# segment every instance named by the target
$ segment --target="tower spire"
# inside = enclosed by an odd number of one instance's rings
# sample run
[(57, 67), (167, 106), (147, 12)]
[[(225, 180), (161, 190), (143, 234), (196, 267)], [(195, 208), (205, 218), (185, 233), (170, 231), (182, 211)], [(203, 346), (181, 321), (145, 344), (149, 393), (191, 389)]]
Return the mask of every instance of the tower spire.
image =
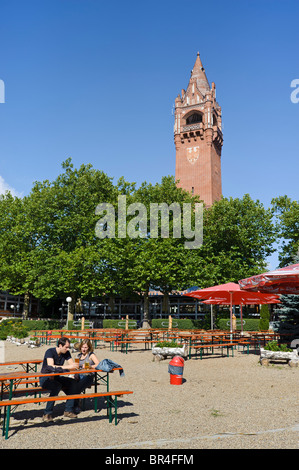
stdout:
[(207, 95), (205, 94), (210, 91), (210, 86), (208, 80), (206, 76), (205, 70), (203, 66), (201, 61), (199, 52), (197, 52), (197, 57), (193, 68), (191, 72), (191, 75), (190, 82), (188, 83), (195, 82), (198, 89), (203, 95)]

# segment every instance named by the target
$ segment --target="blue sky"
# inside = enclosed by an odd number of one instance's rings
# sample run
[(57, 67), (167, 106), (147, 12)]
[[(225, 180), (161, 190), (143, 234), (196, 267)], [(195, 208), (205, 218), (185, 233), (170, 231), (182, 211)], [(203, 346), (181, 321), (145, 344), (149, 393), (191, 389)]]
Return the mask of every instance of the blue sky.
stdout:
[(173, 138), (173, 107), (176, 96), (188, 83), (198, 50), (210, 82), (216, 82), (217, 100), (222, 108), (224, 141), (222, 156), (222, 183), (224, 196), (241, 197), (246, 193), (268, 206), (273, 197), (286, 194), (292, 199), (298, 199), (299, 105), (291, 102), (291, 80), (299, 79), (298, 28), (299, 2), (291, 0), (177, 1), (164, 0), (147, 2), (134, 1), (70, 0), (0, 0), (1, 30), (0, 79), (5, 83), (5, 103), (0, 103), (0, 188), (10, 188), (17, 194), (28, 195), (34, 181), (54, 180), (61, 171), (61, 163), (70, 156), (75, 166), (88, 163), (104, 171), (116, 181), (121, 176), (130, 181), (155, 183), (175, 171), (175, 150)]

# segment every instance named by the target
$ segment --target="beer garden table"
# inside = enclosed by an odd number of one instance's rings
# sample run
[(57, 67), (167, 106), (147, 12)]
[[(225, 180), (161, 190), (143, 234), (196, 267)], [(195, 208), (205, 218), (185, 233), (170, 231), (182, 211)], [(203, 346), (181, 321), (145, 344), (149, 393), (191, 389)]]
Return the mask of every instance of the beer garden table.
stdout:
[[(8, 367), (14, 365), (21, 365), (26, 372), (28, 373), (32, 371), (37, 371), (37, 365), (41, 364), (43, 361), (39, 359), (35, 359), (31, 360), (12, 361), (1, 363), (0, 362), (0, 367)], [(1, 371), (0, 374), (1, 376)]]
[(95, 392), (97, 392), (97, 386), (101, 384), (106, 385), (106, 391), (109, 392), (109, 374), (117, 370), (121, 370), (121, 368), (114, 368), (108, 372), (100, 370), (94, 369), (83, 369), (68, 371), (57, 373), (51, 373), (43, 374), (40, 372), (32, 371), (28, 372), (22, 371), (8, 372), (0, 373), (1, 393), (1, 401), (3, 397), (3, 393), (7, 390), (5, 383), (9, 382), (9, 391), (8, 389), (9, 396), (8, 400), (12, 399), (13, 390), (16, 390), (18, 386), (21, 381), (25, 381), (29, 379), (37, 379), (41, 377), (50, 376), (50, 377), (64, 375), (64, 376), (91, 373), (95, 373)]
[[(6, 401), (4, 414), (2, 435), (7, 439), (8, 435), (11, 406), (17, 405), (20, 403), (17, 398), (15, 401), (13, 398), (13, 392), (16, 390), (19, 383), (25, 383), (22, 381), (34, 378), (35, 380), (41, 377), (50, 376), (48, 377), (59, 376), (66, 376), (70, 375), (73, 376), (77, 374), (94, 373), (95, 375), (95, 394), (97, 394), (97, 385), (102, 381), (106, 386), (108, 395), (109, 393), (109, 374), (115, 370), (121, 370), (121, 368), (115, 368), (108, 372), (94, 369), (86, 369), (82, 369), (62, 372), (56, 373), (58, 372), (43, 374), (40, 372), (18, 372), (0, 373), (1, 393), (1, 403), (3, 398), (3, 394), (7, 389), (6, 385), (9, 381), (8, 398)], [(83, 399), (90, 396), (94, 398), (94, 408), (96, 413), (98, 407), (97, 402), (98, 398), (92, 394), (81, 394)], [(127, 391), (115, 392), (116, 394), (133, 393)], [(36, 402), (36, 400), (46, 401), (40, 397), (35, 399), (31, 402)], [(24, 392), (27, 396), (30, 391), (29, 387)], [(107, 412), (111, 413), (111, 405)], [(46, 390), (38, 389), (41, 391), (47, 392)], [(73, 396), (81, 396), (79, 394)], [(68, 399), (67, 394), (65, 399)], [(8, 411), (5, 411), (7, 407)], [(102, 395), (104, 396), (106, 392)]]

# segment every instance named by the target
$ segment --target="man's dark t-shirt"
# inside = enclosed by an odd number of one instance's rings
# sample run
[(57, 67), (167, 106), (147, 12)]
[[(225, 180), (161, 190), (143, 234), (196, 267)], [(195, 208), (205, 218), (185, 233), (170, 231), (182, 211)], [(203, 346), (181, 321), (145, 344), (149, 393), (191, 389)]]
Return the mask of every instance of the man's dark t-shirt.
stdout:
[(47, 358), (53, 358), (54, 362), (54, 365), (59, 366), (63, 366), (64, 362), (70, 359), (71, 359), (71, 355), (69, 351), (65, 353), (61, 353), (60, 355), (57, 354), (56, 347), (48, 349), (45, 353), (45, 354), (41, 370), (41, 373), (46, 373), (47, 362)]

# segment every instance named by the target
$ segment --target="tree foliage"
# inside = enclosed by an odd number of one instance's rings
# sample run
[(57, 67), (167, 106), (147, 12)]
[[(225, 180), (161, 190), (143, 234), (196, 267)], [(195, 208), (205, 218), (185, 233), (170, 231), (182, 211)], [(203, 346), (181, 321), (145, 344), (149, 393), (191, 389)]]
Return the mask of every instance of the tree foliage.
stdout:
[(285, 195), (274, 199), (272, 201), (274, 212), (277, 218), (277, 224), (278, 234), (281, 241), (281, 250), (279, 254), (279, 259), (281, 267), (294, 263), (293, 259), (299, 252), (299, 201), (293, 201)]
[[(149, 320), (148, 298), (150, 289), (159, 289), (167, 299), (170, 292), (194, 286), (203, 287), (240, 279), (257, 273), (264, 269), (266, 257), (273, 252), (275, 233), (271, 211), (265, 209), (259, 201), (253, 201), (248, 194), (241, 199), (224, 198), (203, 211), (203, 244), (194, 249), (186, 245), (198, 225), (195, 209), (200, 200), (176, 186), (174, 178), (170, 176), (164, 177), (161, 182), (154, 185), (144, 182), (139, 188), (121, 178), (115, 185), (110, 177), (89, 165), (83, 165), (77, 170), (69, 159), (62, 164), (63, 172), (53, 181), (35, 182), (29, 195), (23, 198), (13, 197), (10, 193), (0, 197), (0, 288), (16, 294), (33, 295), (40, 299), (64, 298), (69, 295), (75, 300), (81, 298), (90, 299), (96, 296), (107, 296), (112, 300), (117, 296), (127, 297), (138, 296), (144, 299), (144, 317)], [(153, 225), (152, 213), (153, 207), (160, 209)], [(183, 217), (187, 206), (191, 208), (188, 219)], [(109, 221), (106, 216), (110, 210), (115, 219)], [(108, 236), (112, 228), (116, 235), (112, 238)], [(96, 231), (96, 226), (102, 230), (102, 237)], [(121, 213), (125, 203), (125, 219)], [(126, 230), (119, 236), (120, 230)], [(98, 207), (104, 209), (98, 212)]]
[(200, 283), (200, 278), (207, 279), (209, 285), (230, 282), (236, 282), (240, 279), (262, 272), (266, 266), (266, 258), (274, 251), (273, 244), (275, 240), (276, 230), (272, 220), (272, 210), (264, 208), (260, 201), (253, 201), (247, 193), (241, 198), (222, 198), (204, 211), (204, 224), (203, 245), (197, 254), (200, 258), (195, 280)]

